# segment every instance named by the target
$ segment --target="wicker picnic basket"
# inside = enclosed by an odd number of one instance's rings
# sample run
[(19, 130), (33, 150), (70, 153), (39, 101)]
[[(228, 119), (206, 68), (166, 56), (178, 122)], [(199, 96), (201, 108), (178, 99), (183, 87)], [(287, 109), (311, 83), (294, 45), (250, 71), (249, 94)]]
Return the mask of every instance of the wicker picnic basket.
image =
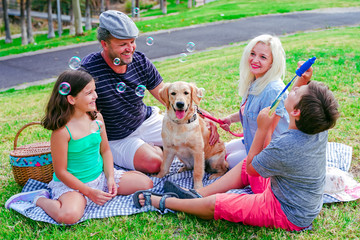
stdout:
[(47, 183), (51, 181), (53, 177), (53, 167), (51, 153), (50, 142), (42, 142), (29, 144), (17, 147), (18, 138), (21, 132), (26, 128), (32, 125), (40, 125), (40, 122), (30, 122), (22, 127), (17, 133), (14, 140), (14, 149), (10, 153), (10, 162), (14, 176), (15, 180), (19, 185), (23, 186), (27, 182), (29, 178), (43, 182)]

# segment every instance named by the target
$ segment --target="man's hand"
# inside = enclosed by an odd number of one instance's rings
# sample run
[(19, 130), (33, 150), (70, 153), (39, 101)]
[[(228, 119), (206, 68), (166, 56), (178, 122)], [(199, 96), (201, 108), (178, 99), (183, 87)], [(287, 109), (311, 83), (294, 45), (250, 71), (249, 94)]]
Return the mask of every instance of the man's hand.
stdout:
[(219, 135), (217, 131), (217, 127), (216, 126), (213, 122), (209, 121), (210, 135), (209, 140), (209, 144), (212, 145), (217, 144), (215, 143), (219, 142)]

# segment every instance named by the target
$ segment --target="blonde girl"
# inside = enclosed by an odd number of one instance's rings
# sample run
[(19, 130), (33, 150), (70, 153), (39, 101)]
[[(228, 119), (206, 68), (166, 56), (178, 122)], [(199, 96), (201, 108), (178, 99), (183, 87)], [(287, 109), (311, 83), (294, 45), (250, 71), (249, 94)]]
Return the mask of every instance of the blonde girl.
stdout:
[[(257, 129), (257, 124), (256, 120), (260, 110), (271, 105), (272, 102), (285, 86), (283, 82), (286, 66), (285, 57), (285, 53), (279, 38), (266, 34), (253, 38), (245, 48), (240, 63), (239, 95), (243, 98), (240, 107), (240, 111), (229, 115), (221, 120), (226, 123), (220, 126), (228, 131), (232, 123), (241, 121), (245, 138), (233, 140), (226, 144), (227, 155), (227, 159), (230, 169), (246, 157), (249, 151)], [(289, 118), (284, 106), (284, 100), (287, 96), (287, 92), (276, 109), (276, 114), (274, 119), (268, 130), (265, 145), (269, 143), (271, 139), (279, 135), (288, 128)]]

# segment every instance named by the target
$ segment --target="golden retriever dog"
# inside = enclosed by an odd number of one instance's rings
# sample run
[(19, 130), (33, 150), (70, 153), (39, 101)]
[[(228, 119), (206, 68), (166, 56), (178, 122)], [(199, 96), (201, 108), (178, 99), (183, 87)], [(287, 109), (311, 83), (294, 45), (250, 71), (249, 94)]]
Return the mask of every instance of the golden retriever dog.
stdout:
[(225, 160), (225, 145), (221, 141), (211, 146), (209, 143), (210, 132), (209, 125), (209, 121), (199, 116), (197, 112), (197, 105), (199, 105), (201, 99), (198, 95), (201, 91), (194, 84), (178, 81), (180, 82), (166, 83), (159, 93), (160, 97), (166, 106), (166, 113), (163, 120), (162, 132), (163, 146), (163, 160), (160, 171), (156, 177), (162, 178), (169, 172), (170, 165), (176, 155), (185, 165), (180, 171), (189, 170), (194, 169), (193, 178), (194, 176), (194, 188), (196, 189), (203, 186), (202, 181), (205, 169), (208, 173), (213, 173), (209, 179), (220, 177), (228, 170), (228, 164)]

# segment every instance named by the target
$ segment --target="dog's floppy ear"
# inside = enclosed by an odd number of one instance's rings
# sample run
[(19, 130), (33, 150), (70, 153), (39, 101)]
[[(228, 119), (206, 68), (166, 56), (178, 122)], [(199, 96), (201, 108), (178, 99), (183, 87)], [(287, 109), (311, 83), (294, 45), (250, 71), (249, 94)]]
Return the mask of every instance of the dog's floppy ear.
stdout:
[(190, 83), (192, 98), (192, 100), (196, 103), (194, 104), (199, 105), (201, 100), (199, 93), (200, 90), (198, 89), (194, 83)]
[(170, 85), (170, 83), (165, 83), (163, 87), (159, 91), (159, 95), (160, 99), (164, 102), (167, 109), (168, 109), (170, 105), (169, 98), (168, 90)]

